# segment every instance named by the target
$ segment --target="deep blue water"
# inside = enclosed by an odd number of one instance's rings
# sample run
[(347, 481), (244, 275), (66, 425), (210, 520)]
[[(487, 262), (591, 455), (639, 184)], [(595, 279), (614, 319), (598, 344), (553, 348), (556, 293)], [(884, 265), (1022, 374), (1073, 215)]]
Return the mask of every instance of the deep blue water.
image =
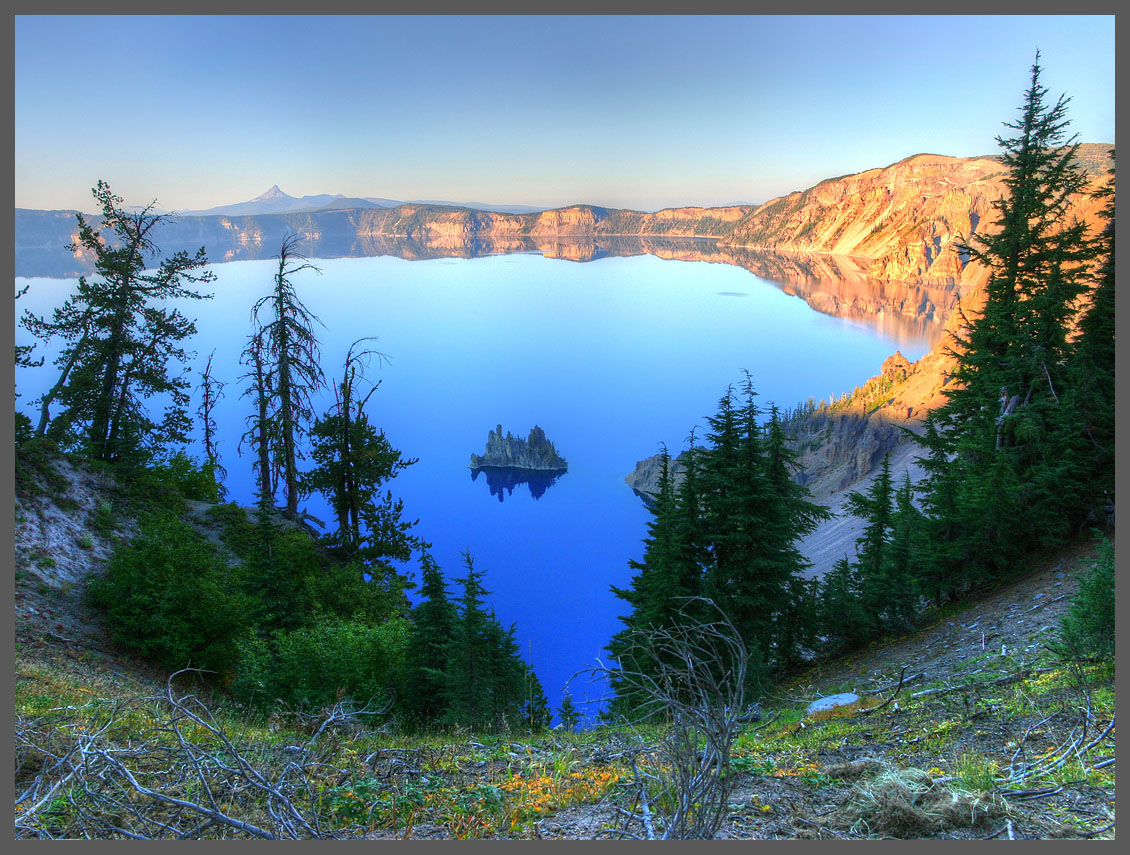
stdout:
[[(741, 268), (712, 263), (667, 261), (651, 256), (605, 258), (585, 264), (523, 254), (481, 258), (410, 261), (389, 257), (317, 260), (323, 274), (301, 273), (295, 279), (299, 294), (326, 327), (320, 331), (326, 376), (337, 376), (349, 343), (369, 335), (392, 360), (371, 375), (382, 382), (367, 410), (395, 446), (420, 461), (390, 484), (450, 579), (461, 574), (461, 552), (468, 549), (486, 574), (490, 603), (504, 623), (515, 622), (523, 653), (534, 665), (555, 710), (568, 677), (595, 662), (618, 623), (624, 604), (609, 593), (609, 585), (626, 586), (631, 576), (627, 560), (640, 557), (648, 513), (623, 480), (636, 461), (656, 452), (661, 441), (677, 453), (691, 429), (713, 411), (727, 384), (738, 384), (748, 368), (763, 402), (786, 406), (847, 391), (878, 372), (882, 360), (899, 348), (912, 361), (927, 351), (926, 339), (895, 337), (873, 325), (823, 315)], [(250, 455), (235, 455), (250, 403), (241, 397), (239, 356), (249, 332), (249, 307), (271, 287), (275, 261), (245, 261), (216, 266), (215, 299), (186, 307), (197, 320), (196, 365), (215, 348), (214, 373), (228, 384), (217, 413), (231, 499), (250, 504), (253, 484)], [(537, 423), (568, 461), (569, 469), (535, 500), (526, 484), (493, 496), (484, 476), (472, 481), (469, 454), (483, 452), (488, 432), (498, 424), (522, 437)], [(32, 288), (16, 307), (41, 312), (62, 301), (73, 280), (16, 279)], [(24, 410), (54, 380), (54, 370), (21, 370), (16, 379)], [(325, 506), (315, 498), (307, 503), (310, 511), (330, 522)], [(579, 680), (571, 687), (575, 700), (584, 700), (587, 686)]]

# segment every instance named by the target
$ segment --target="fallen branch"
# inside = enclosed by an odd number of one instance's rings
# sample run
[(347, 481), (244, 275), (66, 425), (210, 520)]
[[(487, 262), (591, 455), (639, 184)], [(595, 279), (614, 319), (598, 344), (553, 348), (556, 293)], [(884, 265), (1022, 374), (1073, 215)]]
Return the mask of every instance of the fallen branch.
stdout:
[[(861, 695), (869, 695), (880, 694), (910, 683), (924, 677), (926, 672), (920, 672), (904, 679), (900, 676), (899, 682), (868, 690), (861, 690), (857, 693)], [(905, 666), (902, 670), (903, 674), (905, 673)]]
[(900, 678), (895, 690), (883, 703), (876, 707), (856, 710), (856, 714), (861, 715), (868, 715), (881, 710), (888, 706), (898, 695), (903, 685), (906, 667), (904, 666), (900, 674)]

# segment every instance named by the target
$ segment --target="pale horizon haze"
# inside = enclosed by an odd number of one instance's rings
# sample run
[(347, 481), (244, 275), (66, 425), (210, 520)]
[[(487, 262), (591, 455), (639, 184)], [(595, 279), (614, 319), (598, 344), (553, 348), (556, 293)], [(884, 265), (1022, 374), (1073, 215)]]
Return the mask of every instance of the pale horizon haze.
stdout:
[(292, 196), (324, 194), (556, 207), (577, 203), (646, 210), (677, 206), (759, 203), (834, 176), (880, 167), (921, 151), (962, 157), (996, 153), (1003, 122), (1015, 118), (1038, 47), (1049, 100), (1068, 94), (1071, 129), (1082, 142), (1115, 143), (1115, 16), (418, 16), (17, 16), (15, 20), (15, 207), (93, 210), (90, 188), (102, 178), (130, 205), (156, 200), (167, 210), (201, 209), (249, 200), (276, 184)]

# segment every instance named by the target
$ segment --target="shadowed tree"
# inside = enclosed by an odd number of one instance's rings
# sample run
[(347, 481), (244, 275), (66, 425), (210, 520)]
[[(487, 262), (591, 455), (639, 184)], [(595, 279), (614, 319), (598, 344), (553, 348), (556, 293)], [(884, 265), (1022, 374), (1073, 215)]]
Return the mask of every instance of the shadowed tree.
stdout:
[(272, 452), (275, 445), (276, 423), (270, 412), (272, 393), (271, 377), (265, 363), (265, 341), (261, 329), (256, 329), (248, 339), (248, 343), (241, 356), (241, 363), (250, 369), (240, 378), (250, 382), (243, 392), (243, 397), (252, 397), (255, 407), (253, 414), (248, 417), (248, 431), (241, 437), (240, 448), (245, 440), (254, 447), (256, 458), (255, 468), (259, 503), (271, 505), (277, 488), (278, 470), (274, 462), (275, 456)]
[[(77, 213), (78, 239), (67, 249), (88, 252), (94, 259), (95, 277), (81, 277), (73, 295), (46, 320), (26, 312), (21, 323), (41, 341), (59, 336), (65, 343), (56, 361), (61, 377), (41, 399), (40, 434), (51, 432), (65, 444), (80, 447), (90, 458), (112, 462), (173, 441), (187, 442), (187, 379), (172, 367), (188, 358), (180, 344), (195, 333), (195, 325), (176, 308), (168, 307), (171, 301), (206, 298), (190, 286), (214, 280), (214, 274), (201, 269), (208, 263), (203, 248), (191, 256), (182, 251), (153, 264), (159, 250), (153, 240), (156, 228), (171, 217), (154, 213), (156, 202), (134, 212), (122, 208), (122, 198), (113, 194), (107, 184), (100, 180), (92, 192), (102, 211), (99, 229)], [(161, 421), (151, 419), (144, 402), (157, 395), (168, 401)], [(55, 402), (63, 408), (53, 420), (48, 409)]]
[(203, 433), (207, 469), (217, 485), (220, 498), (224, 497), (226, 490), (222, 483), (227, 474), (226, 470), (219, 461), (218, 442), (216, 437), (217, 427), (214, 414), (216, 404), (223, 395), (223, 389), (226, 384), (216, 379), (212, 372), (213, 351), (209, 355), (198, 386), (201, 396), (201, 402), (197, 412)]
[(282, 243), (272, 292), (255, 303), (251, 313), (262, 337), (261, 359), (270, 381), (267, 386), (277, 444), (272, 445), (285, 490), (284, 516), (294, 520), (298, 514), (299, 482), (297, 463), (301, 456), (299, 444), (313, 418), (311, 395), (325, 384), (320, 364), (320, 347), (313, 330), (315, 324), (320, 322), (299, 299), (291, 278), (303, 270), (321, 271), (316, 267), (302, 261), (304, 257), (297, 252), (298, 236), (293, 234)]
[(301, 486), (304, 491), (316, 490), (326, 494), (337, 520), (336, 544), (349, 556), (365, 553), (364, 558), (376, 559), (391, 556), (407, 561), (418, 542), (407, 533), (415, 523), (401, 521), (402, 502), (394, 501), (390, 492), (380, 495), (382, 485), (417, 460), (404, 458), (399, 450), (393, 448), (384, 433), (371, 424), (364, 407), (381, 383), (374, 383), (367, 392), (357, 387), (365, 381), (364, 370), (374, 357), (379, 361), (387, 357), (376, 351), (358, 348), (364, 338), (352, 344), (348, 350), (341, 381), (335, 384), (335, 403), (313, 426), (311, 455), (317, 466), (302, 477)]

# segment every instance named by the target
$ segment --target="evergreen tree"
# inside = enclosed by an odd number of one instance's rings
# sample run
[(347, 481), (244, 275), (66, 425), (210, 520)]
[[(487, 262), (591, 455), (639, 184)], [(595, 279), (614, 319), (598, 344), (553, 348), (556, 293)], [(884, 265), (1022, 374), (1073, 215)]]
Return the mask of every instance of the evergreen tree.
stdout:
[(710, 429), (706, 439), (709, 444), (702, 456), (701, 496), (704, 537), (710, 545), (710, 556), (704, 578), (703, 592), (725, 612), (751, 650), (750, 680), (755, 683), (771, 665), (774, 618), (786, 609), (788, 579), (778, 574), (780, 568), (773, 553), (779, 532), (773, 529), (777, 519), (771, 506), (774, 498), (765, 467), (764, 448), (751, 386), (747, 388), (747, 401), (742, 410), (735, 406), (732, 387), (721, 397), (717, 414), (706, 418)]
[(261, 329), (257, 329), (248, 337), (248, 342), (241, 356), (241, 363), (250, 370), (241, 378), (250, 382), (243, 392), (243, 397), (252, 397), (254, 404), (254, 413), (247, 418), (248, 429), (241, 438), (239, 449), (245, 441), (252, 445), (255, 451), (255, 466), (258, 501), (271, 506), (277, 489), (278, 469), (276, 464), (277, 456), (272, 453), (277, 444), (277, 421), (271, 415), (272, 385), (266, 363), (265, 340)]
[(801, 575), (810, 565), (800, 551), (797, 540), (812, 532), (820, 522), (832, 517), (828, 509), (811, 501), (808, 489), (793, 479), (797, 455), (789, 448), (778, 408), (771, 405), (771, 415), (767, 430), (766, 461), (768, 480), (773, 492), (774, 500), (771, 507), (776, 517), (774, 555), (787, 590), (784, 611), (777, 617), (775, 641), (779, 666), (786, 669), (797, 663), (799, 645), (810, 646), (815, 640), (813, 629), (816, 620), (815, 585), (806, 583)]
[(813, 529), (829, 512), (809, 501), (807, 489), (791, 480), (795, 456), (789, 451), (776, 407), (772, 408), (767, 432), (760, 426), (752, 380), (747, 372), (740, 407), (735, 406), (731, 389), (720, 401), (718, 414), (708, 418), (710, 447), (703, 453), (702, 480), (703, 529), (711, 548), (703, 589), (728, 615), (751, 651), (750, 685), (770, 673), (784, 670), (796, 659), (802, 616), (809, 609), (801, 573), (807, 565), (795, 542)]
[(820, 631), (825, 638), (824, 647), (831, 652), (857, 647), (872, 637), (872, 621), (863, 606), (860, 581), (856, 567), (845, 556), (836, 562), (820, 583), (817, 612)]
[(888, 579), (893, 593), (890, 612), (894, 620), (904, 628), (908, 628), (917, 616), (920, 593), (915, 576), (920, 534), (923, 524), (923, 515), (914, 505), (912, 488), (909, 473), (905, 473), (902, 484), (895, 494), (895, 508), (891, 521), (891, 539), (888, 551)]
[(853, 490), (847, 497), (847, 507), (850, 514), (866, 521), (863, 532), (857, 540), (857, 561), (861, 584), (861, 600), (864, 611), (870, 617), (877, 635), (891, 625), (888, 612), (894, 591), (888, 571), (888, 552), (890, 539), (893, 495), (889, 464), (889, 455), (885, 455), (879, 471), (865, 494)]
[(263, 384), (262, 392), (269, 395), (275, 443), (272, 448), (285, 491), (285, 514), (290, 520), (298, 517), (299, 477), (297, 462), (301, 457), (299, 443), (313, 417), (310, 396), (325, 383), (320, 364), (320, 347), (313, 329), (318, 320), (299, 299), (292, 281), (294, 275), (304, 270), (321, 271), (309, 263), (299, 263), (303, 257), (297, 251), (298, 237), (294, 234), (285, 240), (280, 250), (278, 268), (271, 293), (257, 301), (251, 314), (258, 328), (254, 357), (262, 361), (271, 380)]
[(244, 580), (245, 591), (251, 598), (254, 624), (274, 629), (294, 629), (305, 621), (308, 603), (304, 595), (303, 577), (310, 568), (298, 565), (283, 544), (283, 528), (273, 517), (274, 510), (261, 500), (256, 510), (251, 549), (244, 560), (245, 571)]
[(542, 685), (533, 669), (530, 665), (523, 663), (524, 669), (521, 707), (519, 711), (519, 722), (524, 729), (531, 733), (541, 732), (550, 726), (552, 714)]
[[(639, 648), (634, 642), (640, 632), (653, 628), (671, 627), (679, 620), (687, 598), (697, 596), (701, 583), (701, 569), (696, 542), (701, 536), (697, 529), (698, 512), (696, 451), (691, 434), (691, 450), (683, 455), (685, 466), (683, 482), (678, 490), (674, 487), (673, 466), (666, 446), (661, 446), (659, 484), (649, 508), (653, 518), (648, 525), (649, 536), (645, 539), (643, 561), (629, 561), (630, 566), (636, 571), (627, 590), (612, 586), (612, 593), (632, 605), (631, 613), (619, 618), (626, 626), (609, 641), (608, 648), (610, 655), (623, 666), (644, 673), (652, 673), (654, 663), (638, 661)], [(613, 711), (628, 712), (618, 695), (612, 705)], [(630, 650), (633, 659), (626, 662)]]
[[(168, 302), (206, 297), (190, 286), (214, 281), (213, 273), (201, 270), (208, 263), (202, 247), (194, 256), (182, 251), (153, 264), (159, 250), (153, 241), (156, 229), (170, 217), (154, 213), (155, 202), (135, 212), (122, 209), (122, 198), (113, 194), (107, 184), (100, 180), (92, 192), (102, 211), (99, 230), (78, 213), (78, 240), (67, 249), (88, 251), (94, 259), (95, 278), (80, 277), (75, 293), (47, 320), (25, 312), (21, 323), (43, 342), (59, 336), (65, 343), (56, 361), (61, 376), (41, 400), (40, 436), (49, 431), (65, 444), (79, 447), (92, 459), (111, 461), (146, 453), (169, 442), (185, 442), (190, 424), (186, 411), (188, 381), (174, 367), (188, 358), (181, 344), (195, 333), (194, 324)], [(168, 401), (162, 420), (154, 422), (144, 403), (156, 395)], [(53, 402), (63, 409), (53, 420), (48, 413)]]
[(1082, 223), (1065, 219), (1070, 197), (1084, 188), (1085, 176), (1075, 161), (1076, 138), (1067, 139), (1066, 97), (1048, 105), (1037, 54), (1018, 121), (1005, 124), (1017, 134), (999, 139), (1006, 168), (1007, 195), (996, 203), (999, 230), (966, 246), (972, 258), (989, 268), (985, 307), (976, 317), (965, 317), (965, 331), (954, 338), (956, 365), (945, 404), (928, 417), (934, 428), (924, 439), (933, 459), (926, 490), (937, 495), (926, 503), (931, 510), (942, 507), (948, 516), (931, 520), (932, 541), (942, 546), (931, 562), (934, 579), (954, 577), (958, 588), (988, 577), (1031, 548), (1058, 544), (1081, 516), (1081, 492), (1075, 424), (1064, 397), (1070, 385), (1068, 333), (1077, 299), (1086, 287), (1089, 263), (1095, 253)]
[(1096, 252), (1100, 262), (1089, 304), (1082, 313), (1078, 325), (1078, 334), (1069, 362), (1071, 385), (1067, 410), (1077, 415), (1078, 422), (1076, 433), (1080, 446), (1080, 464), (1079, 477), (1083, 487), (1082, 503), (1089, 509), (1091, 517), (1104, 521), (1114, 502), (1115, 401), (1115, 240), (1114, 169), (1112, 164), (1107, 183), (1096, 191), (1095, 197), (1106, 200), (1103, 213), (1106, 223), (1096, 242)]
[[(647, 508), (653, 517), (648, 524), (648, 536), (644, 541), (643, 561), (630, 560), (629, 565), (637, 573), (632, 577), (630, 589), (611, 586), (612, 594), (632, 605), (632, 614), (619, 618), (631, 628), (664, 625), (671, 610), (670, 599), (683, 593), (679, 588), (678, 580), (671, 577), (675, 567), (674, 530), (675, 500), (670, 457), (664, 445), (660, 454), (660, 471), (658, 489)], [(615, 657), (616, 638), (609, 648)]]
[(494, 614), (485, 610), (484, 599), (488, 592), (482, 586), (483, 573), (475, 569), (470, 553), (464, 553), (466, 575), (454, 581), (462, 586), (462, 593), (457, 602), (458, 615), (446, 647), (442, 697), (446, 707), (440, 721), (446, 724), (477, 729), (492, 729), (519, 725), (523, 721), (525, 694), (528, 690), (526, 666), (520, 658), (513, 628), (504, 629)]
[(226, 489), (222, 483), (227, 474), (226, 470), (220, 462), (216, 437), (217, 427), (214, 415), (215, 406), (223, 395), (222, 390), (226, 384), (214, 377), (212, 370), (213, 351), (209, 356), (204, 369), (201, 373), (201, 380), (198, 387), (201, 394), (201, 404), (197, 411), (203, 433), (206, 460), (205, 467), (207, 472), (216, 482), (218, 494), (221, 501), (226, 494)]
[(449, 599), (442, 573), (429, 552), (421, 553), (421, 601), (411, 612), (412, 628), (406, 656), (406, 673), (405, 688), (401, 698), (401, 705), (410, 720), (419, 726), (438, 721), (446, 710), (445, 700), (447, 663), (451, 641), (454, 636), (458, 617), (455, 606)]
[(557, 714), (558, 719), (562, 727), (569, 733), (575, 732), (577, 726), (580, 721), (580, 714), (572, 700), (571, 694), (567, 690), (563, 692), (562, 701)]
[(530, 699), (528, 692), (533, 688), (529, 679), (537, 680), (526, 663), (521, 660), (515, 625), (505, 628), (491, 609), (484, 630), (483, 646), (486, 652), (486, 682), (488, 689), (489, 705), (482, 719), (489, 728), (501, 731), (514, 727), (525, 727), (530, 717), (539, 717), (539, 710), (526, 708)]
[(354, 351), (360, 342), (355, 342), (348, 351), (343, 378), (335, 387), (337, 402), (313, 425), (311, 455), (317, 466), (302, 477), (301, 486), (304, 492), (316, 490), (326, 494), (337, 519), (338, 529), (332, 540), (347, 558), (355, 556), (366, 565), (366, 571), (373, 577), (389, 578), (396, 573), (385, 559), (392, 557), (406, 562), (420, 543), (407, 532), (415, 523), (402, 521), (403, 502), (393, 500), (391, 492), (379, 493), (382, 485), (416, 460), (406, 459), (370, 422), (364, 407), (380, 384), (376, 383), (362, 396), (357, 386), (369, 357), (383, 358), (374, 351)]

